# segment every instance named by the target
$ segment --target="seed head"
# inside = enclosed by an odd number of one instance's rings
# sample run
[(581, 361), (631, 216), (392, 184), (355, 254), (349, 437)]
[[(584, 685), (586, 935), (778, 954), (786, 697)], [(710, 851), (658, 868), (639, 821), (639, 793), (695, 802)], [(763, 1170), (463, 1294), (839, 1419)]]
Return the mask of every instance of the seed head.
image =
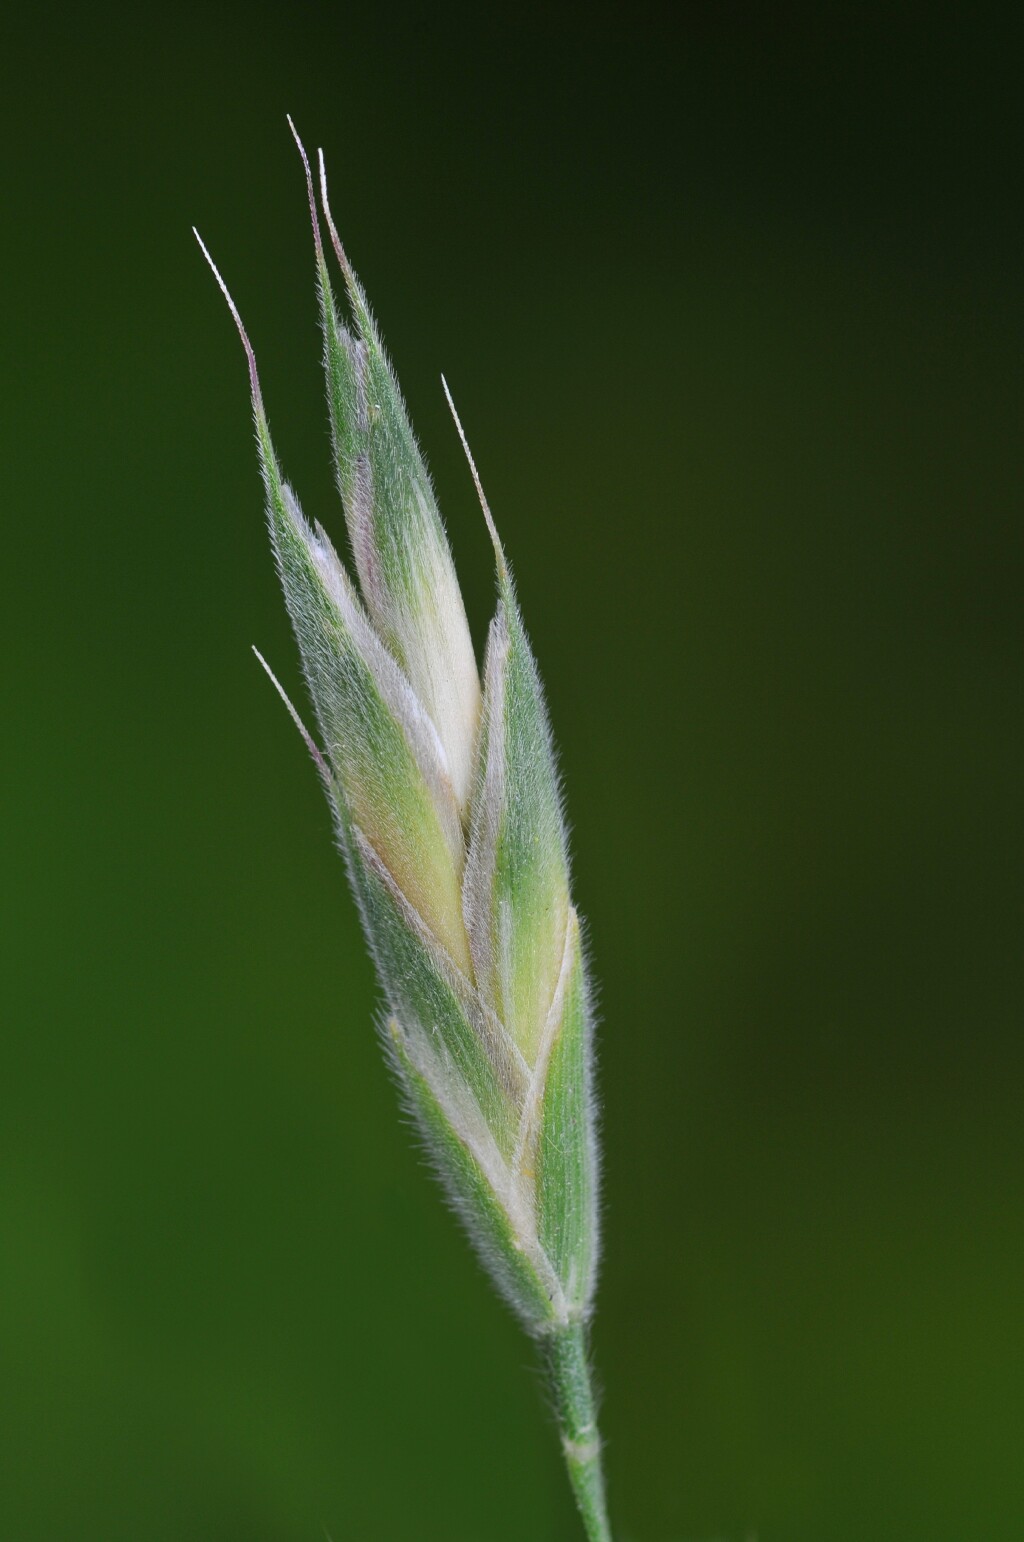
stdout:
[(320, 156), (320, 201), (348, 298), (344, 320), (330, 279), (312, 171), (298, 135), (312, 222), (334, 461), (355, 572), (353, 579), (320, 523), (310, 523), (282, 475), (267, 421), (253, 349), (215, 267), (245, 345), (271, 541), (319, 731), (319, 745), (302, 729), (321, 774), (387, 1007), (381, 1037), (442, 1179), (498, 1286), (530, 1330), (543, 1335), (582, 1321), (591, 1307), (597, 1258), (596, 1157), (591, 1079), (591, 1013), (579, 921), (571, 900), (565, 824), (545, 702), (510, 571), (470, 458), (497, 557), (497, 609), (487, 637), (482, 689), (454, 564), (432, 486), (366, 297), (334, 228)]

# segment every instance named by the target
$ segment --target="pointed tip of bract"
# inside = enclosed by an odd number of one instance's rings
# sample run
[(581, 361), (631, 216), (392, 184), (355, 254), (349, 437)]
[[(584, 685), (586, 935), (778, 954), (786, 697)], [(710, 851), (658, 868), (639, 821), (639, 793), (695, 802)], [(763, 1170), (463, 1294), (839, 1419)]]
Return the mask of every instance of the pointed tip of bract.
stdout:
[(333, 217), (328, 197), (325, 160), (323, 149), (318, 149), (319, 178), (322, 210), (327, 224), (332, 246), (341, 269), (358, 332), (363, 341), (379, 353), (386, 363), (383, 347), (367, 297), (342, 243)]
[(322, 266), (324, 262), (324, 255), (313, 178), (310, 163), (302, 141), (298, 133), (290, 114), (286, 114), (286, 119), (300, 155), (304, 169), (318, 265)]
[(192, 226), (193, 233), (220, 289), (225, 299), (241, 339), (248, 363), (253, 404), (254, 410), (258, 416), (263, 417), (262, 396), (254, 352), (237, 307), (220, 272), (195, 226)]
[(256, 646), (252, 644), (252, 651), (273, 685), (301, 736), (310, 755), (313, 760), (324, 783), (329, 787), (331, 780), (330, 771), (324, 756), (310, 734), (293, 704), (264, 657)]
[(335, 253), (350, 288), (357, 287), (355, 274), (337, 231), (329, 204), (324, 153), (321, 147), (317, 152), (318, 158), (321, 203)]
[(504, 585), (510, 582), (510, 575), (503, 549), (472, 453), (445, 377), (442, 373), (441, 379), (442, 385), (470, 470), (494, 549), (499, 580)]

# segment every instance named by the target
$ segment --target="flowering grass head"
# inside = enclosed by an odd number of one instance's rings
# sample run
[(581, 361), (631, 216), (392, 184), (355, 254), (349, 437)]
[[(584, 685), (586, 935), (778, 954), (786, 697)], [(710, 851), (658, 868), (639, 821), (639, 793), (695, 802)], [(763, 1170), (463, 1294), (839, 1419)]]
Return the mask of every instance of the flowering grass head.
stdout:
[(319, 739), (301, 729), (321, 775), (385, 1002), (381, 1037), (444, 1185), (493, 1280), (527, 1329), (547, 1343), (566, 1455), (591, 1537), (607, 1537), (596, 1436), (581, 1335), (593, 1303), (597, 1258), (597, 1168), (591, 1064), (591, 1009), (579, 920), (571, 900), (566, 832), (546, 705), (508, 564), (481, 491), (496, 558), (497, 608), (488, 633), (481, 680), (452, 557), (433, 489), (373, 316), (333, 224), (321, 155), (320, 202), (348, 302), (344, 317), (331, 281), (311, 167), (296, 134), (304, 165), (312, 224), (334, 461), (354, 573), (350, 572), (320, 522), (309, 522), (282, 473), (269, 430), (255, 358), (241, 319), (212, 261), (245, 346), (270, 537), (314, 712)]

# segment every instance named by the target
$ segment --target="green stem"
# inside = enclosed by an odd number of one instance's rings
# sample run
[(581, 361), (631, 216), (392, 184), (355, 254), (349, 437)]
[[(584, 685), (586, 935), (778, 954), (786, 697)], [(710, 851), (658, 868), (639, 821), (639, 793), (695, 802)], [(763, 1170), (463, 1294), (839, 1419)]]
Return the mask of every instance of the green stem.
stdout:
[(613, 1542), (605, 1502), (600, 1443), (586, 1351), (585, 1329), (582, 1323), (575, 1323), (552, 1334), (546, 1342), (548, 1372), (554, 1399), (555, 1410), (569, 1477), (589, 1542)]

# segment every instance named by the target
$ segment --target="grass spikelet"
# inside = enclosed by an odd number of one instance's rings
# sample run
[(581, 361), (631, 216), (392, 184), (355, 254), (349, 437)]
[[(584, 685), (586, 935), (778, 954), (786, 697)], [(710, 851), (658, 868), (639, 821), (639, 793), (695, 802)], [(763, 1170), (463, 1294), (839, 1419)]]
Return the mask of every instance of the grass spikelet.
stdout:
[[(381, 1040), (442, 1181), (498, 1291), (544, 1350), (568, 1470), (590, 1542), (611, 1542), (584, 1334), (593, 1308), (598, 1250), (597, 1163), (592, 1077), (592, 1019), (586, 961), (572, 897), (561, 793), (543, 691), (505, 554), (448, 388), (444, 385), (495, 550), (497, 602), (480, 680), (454, 564), (432, 487), (375, 320), (330, 215), (323, 155), (319, 155), (320, 208), (309, 159), (289, 118), (304, 168), (313, 238), (329, 419), (353, 574), (318, 521), (310, 524), (281, 473), (270, 435), (253, 349), (228, 289), (200, 240), (241, 336), (246, 358), (271, 542), (318, 727), (319, 746), (258, 654), (307, 745), (332, 806), (357, 905), (388, 1009)], [(321, 232), (321, 211), (340, 270), (348, 316), (337, 302)]]

